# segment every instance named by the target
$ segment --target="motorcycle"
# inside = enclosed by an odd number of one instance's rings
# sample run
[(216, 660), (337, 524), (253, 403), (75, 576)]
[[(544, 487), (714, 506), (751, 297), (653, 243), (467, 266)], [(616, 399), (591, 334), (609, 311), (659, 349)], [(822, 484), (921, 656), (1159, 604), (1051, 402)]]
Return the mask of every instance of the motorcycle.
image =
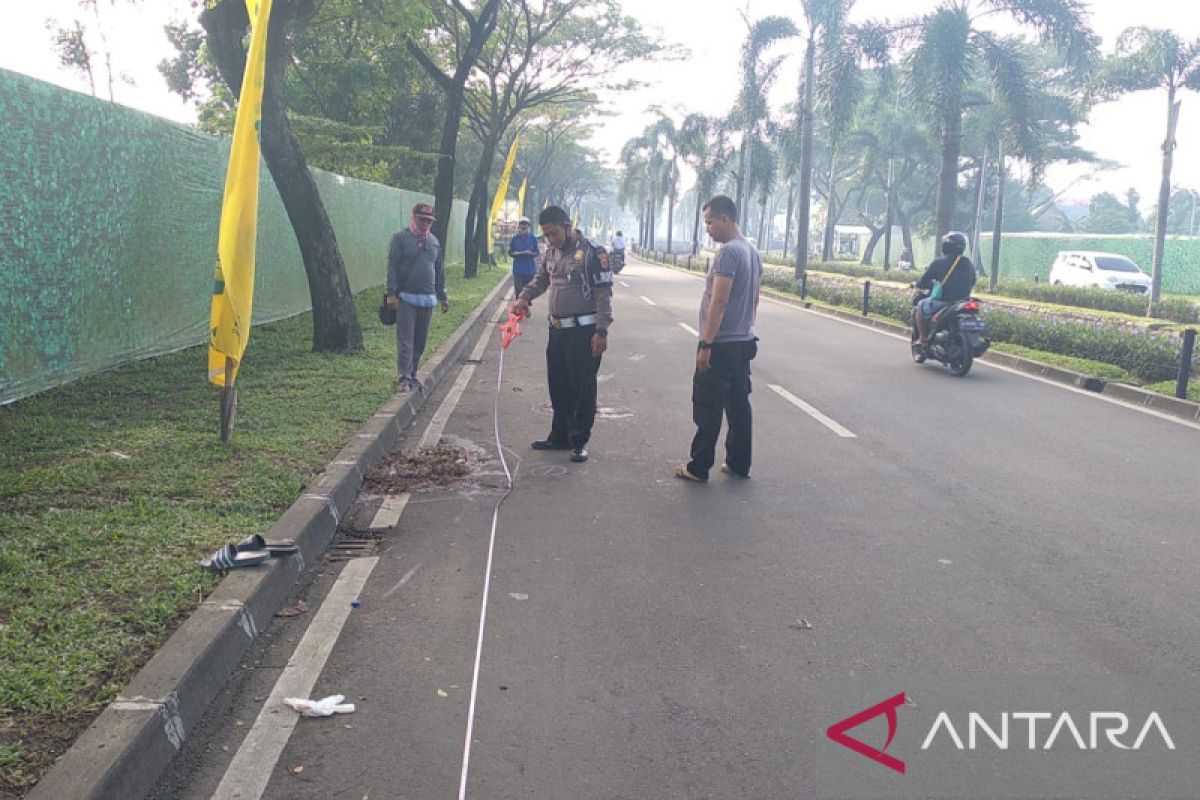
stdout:
[(615, 274), (619, 274), (625, 266), (625, 254), (624, 250), (613, 250), (611, 254), (612, 270)]
[(981, 356), (990, 346), (990, 339), (983, 335), (988, 331), (987, 323), (979, 316), (980, 302), (975, 298), (969, 298), (951, 303), (938, 311), (930, 321), (932, 329), (927, 347), (923, 348), (919, 343), (919, 335), (915, 318), (919, 312), (917, 304), (928, 295), (920, 291), (913, 300), (911, 326), (911, 351), (913, 360), (920, 365), (930, 357), (947, 366), (955, 376), (965, 376), (971, 369), (974, 358)]

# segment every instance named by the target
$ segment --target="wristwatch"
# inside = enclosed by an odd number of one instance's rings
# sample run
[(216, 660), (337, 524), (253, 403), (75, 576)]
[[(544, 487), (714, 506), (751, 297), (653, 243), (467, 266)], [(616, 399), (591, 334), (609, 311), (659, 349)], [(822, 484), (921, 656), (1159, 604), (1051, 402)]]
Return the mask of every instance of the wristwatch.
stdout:
[(699, 340), (697, 346), (697, 350), (711, 350), (712, 344), (703, 340)]

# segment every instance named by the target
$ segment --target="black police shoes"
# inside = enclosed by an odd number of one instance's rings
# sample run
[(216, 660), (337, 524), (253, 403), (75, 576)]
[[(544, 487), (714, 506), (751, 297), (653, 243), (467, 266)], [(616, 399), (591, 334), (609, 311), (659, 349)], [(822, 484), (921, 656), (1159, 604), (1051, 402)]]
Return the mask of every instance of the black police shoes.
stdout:
[(586, 462), (589, 457), (588, 451), (586, 447), (580, 447), (572, 450), (570, 457), (570, 461), (578, 463)]
[(550, 439), (536, 440), (530, 444), (531, 448), (535, 450), (566, 450), (571, 449), (570, 445), (565, 442), (560, 442)]

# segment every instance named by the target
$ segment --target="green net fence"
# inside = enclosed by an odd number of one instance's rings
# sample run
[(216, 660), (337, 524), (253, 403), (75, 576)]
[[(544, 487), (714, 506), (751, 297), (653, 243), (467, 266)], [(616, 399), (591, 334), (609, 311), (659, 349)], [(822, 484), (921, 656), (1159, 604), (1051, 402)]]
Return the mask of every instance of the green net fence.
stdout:
[[(0, 404), (118, 365), (207, 342), (213, 270), (229, 140), (0, 69), (0, 253)], [(353, 290), (384, 284), (389, 236), (406, 224), (412, 203), (432, 197), (312, 170), (335, 231)], [(307, 311), (311, 306), (302, 259), (277, 190), (263, 164), (261, 175), (254, 315), (256, 325)], [(461, 261), (466, 204), (456, 201), (450, 227), (447, 262)]]

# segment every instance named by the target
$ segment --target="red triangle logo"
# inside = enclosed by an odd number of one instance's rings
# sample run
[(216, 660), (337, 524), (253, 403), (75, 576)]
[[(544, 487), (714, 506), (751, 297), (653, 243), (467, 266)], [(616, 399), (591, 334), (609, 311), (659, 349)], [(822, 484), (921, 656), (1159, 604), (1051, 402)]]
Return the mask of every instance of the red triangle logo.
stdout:
[[(827, 728), (827, 735), (830, 739), (899, 773), (906, 774), (905, 762), (884, 753), (894, 738), (897, 728), (896, 708), (905, 703), (906, 694), (902, 692), (893, 697), (853, 715)], [(882, 749), (874, 748), (846, 735), (848, 731), (882, 714), (885, 715), (888, 723), (888, 737)]]

